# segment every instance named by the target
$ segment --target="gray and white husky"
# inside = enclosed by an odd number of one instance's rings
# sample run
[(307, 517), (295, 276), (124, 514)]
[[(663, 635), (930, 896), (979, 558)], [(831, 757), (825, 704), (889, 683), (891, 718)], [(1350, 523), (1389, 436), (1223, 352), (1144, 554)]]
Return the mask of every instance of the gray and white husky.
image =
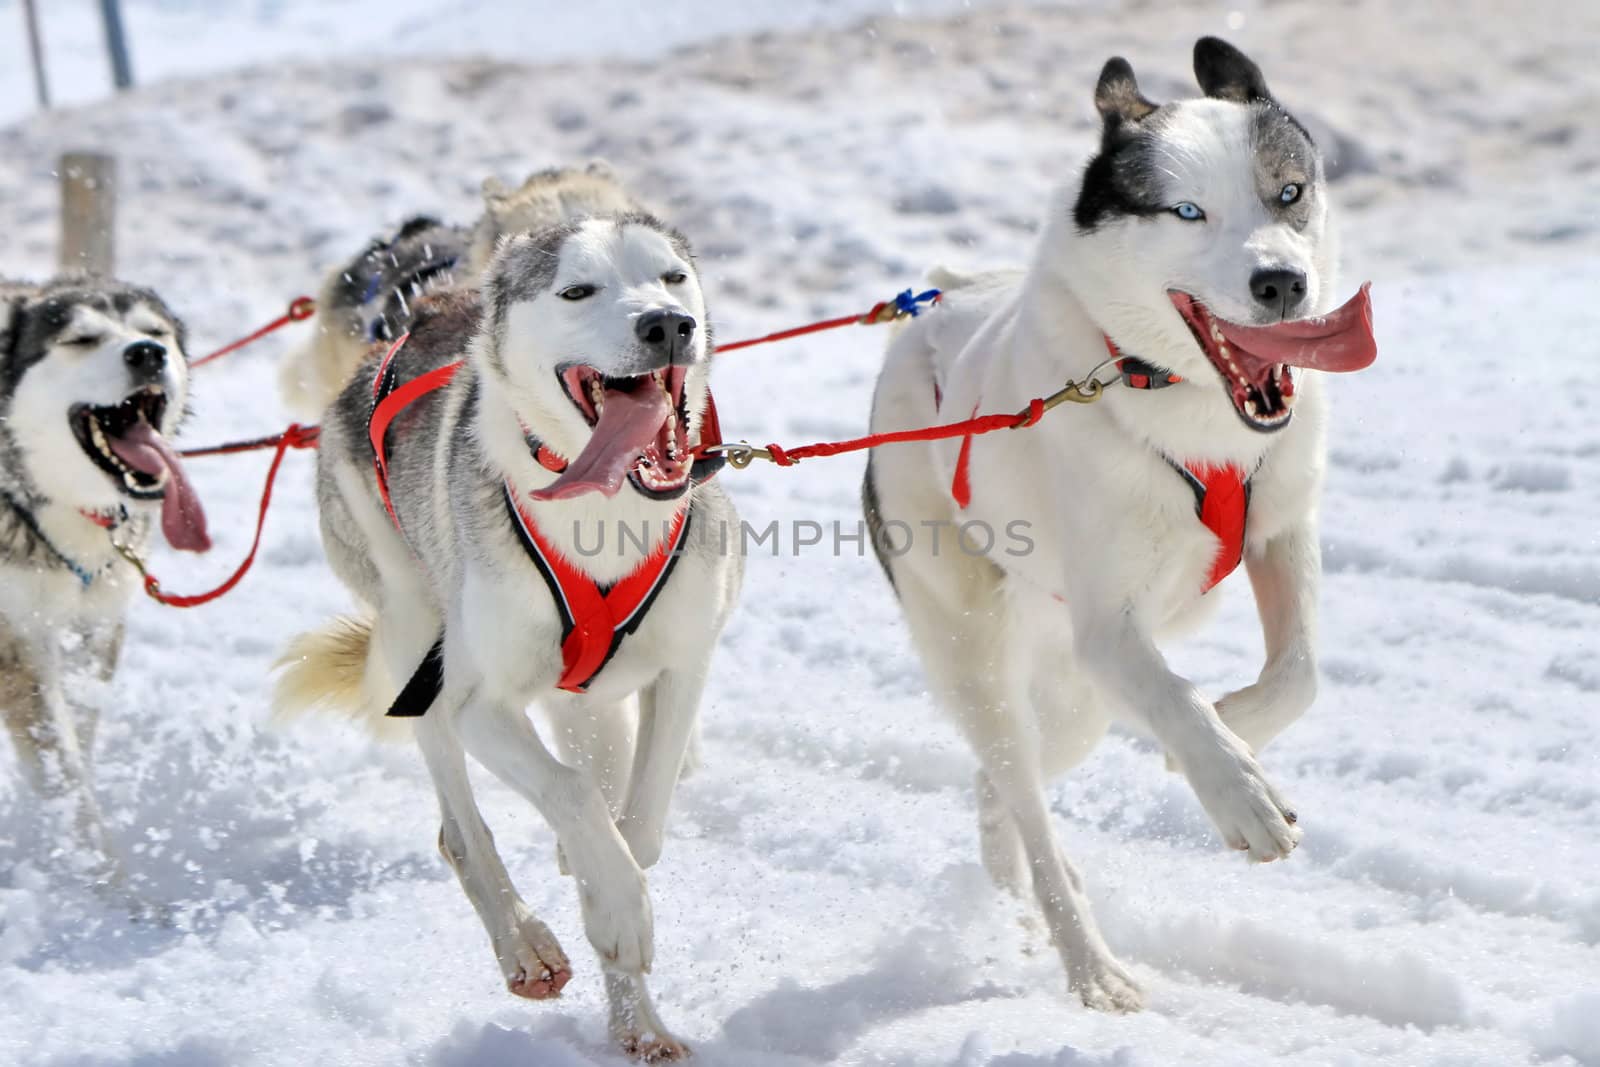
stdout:
[[(474, 801), (465, 759), (469, 755), (528, 799), (555, 829), (564, 863), (577, 880), (586, 933), (605, 970), (614, 1037), (628, 1052), (648, 1060), (674, 1059), (687, 1051), (655, 1015), (644, 981), (653, 956), (652, 914), (643, 873), (661, 854), (664, 825), (716, 641), (738, 591), (741, 563), (716, 548), (717, 537), (689, 537), (649, 598), (604, 632), (603, 667), (585, 685), (571, 685), (565, 651), (585, 612), (571, 588), (548, 575), (563, 568), (588, 590), (623, 589), (665, 546), (665, 531), (716, 530), (738, 521), (720, 487), (694, 479), (692, 453), (708, 398), (709, 343), (704, 298), (685, 239), (647, 215), (608, 215), (502, 239), (479, 292), (458, 291), (429, 298), (415, 309), (409, 338), (384, 360), (365, 364), (326, 414), (319, 453), (318, 500), (330, 564), (363, 605), (363, 615), (298, 639), (287, 653), (277, 703), (282, 711), (330, 704), (382, 723), (386, 708), (415, 716), (415, 734), (437, 790), (443, 823), (438, 845), (482, 919), (511, 992), (537, 1000), (557, 995), (571, 974), (558, 941), (517, 895)], [(407, 405), (377, 439), (385, 457), (390, 514), (375, 472), (374, 397), (466, 357), (449, 384)], [(524, 709), (536, 702), (549, 724), (549, 744), (537, 734)]]
[(188, 371), (183, 325), (154, 292), (104, 278), (65, 277), (42, 285), (0, 284), (0, 708), (20, 765), (35, 791), (69, 819), (93, 878), (114, 883), (119, 871), (92, 790), (90, 760), (99, 710), (63, 681), (79, 669), (109, 678), (117, 663), (128, 599), (140, 586), (139, 577), (116, 551), (111, 538), (142, 554), (154, 522), (174, 548), (204, 552), (210, 545), (202, 509), (170, 441), (186, 411)]
[(535, 172), (513, 189), (491, 176), (482, 183), (483, 211), (471, 229), (447, 224), (425, 215), (404, 222), (392, 237), (376, 239), (350, 260), (330, 272), (320, 290), (308, 340), (286, 357), (280, 369), (280, 390), (287, 408), (297, 416), (315, 421), (334, 399), (376, 342), (390, 342), (405, 332), (415, 305), (427, 294), (479, 285), (501, 238), (508, 234), (541, 231), (573, 217), (644, 211), (607, 164), (595, 159), (582, 166), (555, 167)]
[[(1031, 885), (1075, 992), (1094, 1009), (1136, 1010), (1143, 993), (1097, 932), (1081, 878), (1056, 843), (1044, 783), (1085, 759), (1115, 715), (1150, 731), (1186, 778), (1226, 843), (1261, 862), (1287, 857), (1302, 835), (1295, 812), (1260, 765), (1255, 752), (1309, 707), (1316, 689), (1315, 614), (1320, 565), (1315, 513), (1324, 469), (1325, 404), (1319, 370), (1357, 370), (1376, 356), (1365, 288), (1337, 311), (1336, 253), (1322, 159), (1307, 132), (1271, 95), (1258, 67), (1229, 44), (1207, 37), (1195, 45), (1194, 68), (1205, 97), (1156, 106), (1141, 95), (1130, 66), (1119, 57), (1106, 63), (1094, 95), (1104, 125), (1099, 151), (1054, 202), (1027, 272), (978, 276), (935, 273), (943, 305), (911, 323), (892, 340), (873, 405), (874, 432), (953, 421), (976, 411), (1017, 411), (1066, 380), (1117, 380), (1096, 404), (1061, 408), (1026, 430), (931, 444), (879, 448), (868, 469), (863, 501), (885, 564), (940, 704), (960, 725), (980, 760), (977, 788), (983, 863), (998, 885), (1019, 893)], [(1217, 598), (1204, 593), (1244, 556), (1265, 637), (1266, 662), (1256, 681), (1213, 702), (1170, 668), (1155, 642), (1199, 624)], [(893, 530), (972, 522), (991, 530), (1025, 521), (1033, 551), (985, 551), (980, 534), (961, 552), (926, 537), (894, 545)]]

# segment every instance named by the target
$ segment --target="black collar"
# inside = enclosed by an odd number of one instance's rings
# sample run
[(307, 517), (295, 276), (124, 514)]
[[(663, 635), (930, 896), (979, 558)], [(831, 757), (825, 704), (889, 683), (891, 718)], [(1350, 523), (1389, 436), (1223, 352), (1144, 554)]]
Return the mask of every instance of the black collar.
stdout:
[(1181, 383), (1184, 379), (1169, 370), (1130, 356), (1123, 356), (1118, 359), (1117, 365), (1124, 384), (1131, 388), (1146, 390), (1161, 389), (1173, 384)]

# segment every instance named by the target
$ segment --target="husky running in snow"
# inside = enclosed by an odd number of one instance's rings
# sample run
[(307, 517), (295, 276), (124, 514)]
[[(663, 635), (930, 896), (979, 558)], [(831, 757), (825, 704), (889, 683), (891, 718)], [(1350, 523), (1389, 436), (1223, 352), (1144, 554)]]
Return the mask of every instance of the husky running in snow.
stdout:
[(280, 371), (280, 391), (287, 408), (299, 418), (318, 420), (375, 344), (389, 342), (406, 332), (416, 303), (426, 294), (479, 285), (500, 239), (507, 234), (540, 231), (571, 218), (642, 211), (606, 163), (596, 160), (582, 167), (553, 168), (533, 173), (518, 188), (508, 189), (494, 176), (483, 181), (484, 212), (470, 230), (421, 215), (405, 222), (393, 237), (376, 239), (347, 263), (329, 273), (319, 294), (309, 340), (286, 357)]
[(139, 576), (114, 549), (112, 538), (142, 555), (154, 523), (174, 548), (199, 552), (210, 548), (204, 514), (170, 441), (186, 411), (188, 370), (183, 325), (151, 291), (102, 278), (63, 277), (42, 285), (0, 283), (0, 710), (23, 772), (38, 795), (56, 801), (84, 851), (90, 876), (108, 887), (120, 880), (120, 866), (109, 844), (94, 793), (90, 761), (99, 709), (85, 704), (65, 677), (83, 671), (109, 680), (118, 660), (128, 599), (140, 586)]
[[(943, 305), (906, 326), (891, 343), (870, 420), (875, 433), (952, 421), (976, 411), (1015, 411), (1069, 379), (1123, 380), (1091, 406), (1069, 406), (1018, 432), (876, 450), (862, 493), (869, 523), (939, 701), (963, 729), (981, 762), (976, 784), (983, 862), (996, 884), (1019, 894), (1031, 885), (1075, 992), (1093, 1009), (1137, 1010), (1143, 993), (1097, 932), (1080, 876), (1056, 843), (1044, 783), (1085, 759), (1115, 715), (1148, 729), (1187, 779), (1227, 845), (1263, 862), (1287, 857), (1302, 835), (1294, 809), (1268, 779), (1255, 753), (1304, 711), (1316, 693), (1315, 614), (1320, 565), (1315, 513), (1324, 469), (1325, 402), (1319, 372), (1358, 370), (1376, 356), (1365, 288), (1339, 308), (1335, 244), (1321, 156), (1302, 126), (1274, 99), (1256, 65), (1227, 43), (1208, 37), (1196, 43), (1193, 66), (1205, 97), (1157, 105), (1142, 97), (1127, 61), (1109, 60), (1094, 92), (1103, 127), (1099, 151), (1053, 205), (1027, 273), (964, 277), (936, 272)], [(1213, 702), (1169, 668), (1155, 642), (1199, 624), (1217, 599), (1204, 594), (1242, 558), (1254, 589), (1267, 649), (1258, 680)], [(1025, 520), (1033, 552), (946, 551), (924, 537), (898, 550), (893, 527), (977, 521), (994, 530)]]
[[(742, 564), (706, 533), (738, 524), (721, 488), (696, 476), (691, 452), (708, 402), (709, 337), (699, 279), (686, 241), (649, 215), (597, 216), (502, 239), (480, 289), (430, 297), (415, 308), (408, 341), (360, 369), (326, 415), (319, 452), (318, 494), (324, 542), (333, 568), (364, 605), (365, 614), (298, 639), (285, 656), (277, 703), (281, 711), (331, 704), (381, 722), (386, 711), (411, 716), (442, 810), (439, 847), (480, 915), (511, 992), (534, 999), (555, 997), (571, 976), (568, 960), (552, 933), (518, 897), (473, 799), (466, 761), (468, 754), (530, 801), (550, 823), (579, 892), (586, 932), (605, 970), (612, 1033), (624, 1050), (645, 1060), (677, 1059), (688, 1051), (656, 1017), (644, 982), (653, 956), (652, 914), (643, 873), (660, 855), (668, 807), (694, 723), (712, 651), (738, 591)], [(465, 356), (449, 383), (390, 413), (388, 396)], [(536, 702), (550, 725), (548, 747), (524, 711)], [(651, 535), (624, 540), (617, 524)]]

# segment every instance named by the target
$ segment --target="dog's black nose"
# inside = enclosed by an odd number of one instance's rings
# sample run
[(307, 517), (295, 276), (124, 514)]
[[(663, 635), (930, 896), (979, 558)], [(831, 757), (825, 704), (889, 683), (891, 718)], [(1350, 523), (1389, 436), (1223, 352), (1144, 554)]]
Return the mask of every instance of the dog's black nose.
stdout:
[(646, 349), (653, 354), (666, 357), (668, 363), (685, 363), (689, 361), (689, 349), (697, 324), (693, 317), (681, 312), (664, 309), (656, 309), (640, 315), (635, 325), (636, 336)]
[(1306, 299), (1306, 275), (1302, 272), (1289, 269), (1263, 269), (1255, 271), (1250, 280), (1251, 290), (1257, 301), (1266, 307), (1276, 311), (1285, 319), (1292, 318)]
[(126, 365), (133, 371), (146, 374), (158, 374), (165, 369), (167, 357), (167, 348), (153, 341), (139, 341), (129, 345), (124, 349), (123, 356)]

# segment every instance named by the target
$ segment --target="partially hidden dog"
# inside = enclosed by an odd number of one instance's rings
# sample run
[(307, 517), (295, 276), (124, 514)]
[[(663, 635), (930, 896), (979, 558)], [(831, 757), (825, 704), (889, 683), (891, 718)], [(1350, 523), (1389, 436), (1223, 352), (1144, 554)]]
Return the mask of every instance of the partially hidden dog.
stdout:
[[(469, 755), (531, 802), (555, 830), (562, 860), (578, 886), (586, 933), (604, 968), (612, 1034), (626, 1052), (649, 1061), (679, 1058), (688, 1050), (657, 1017), (644, 981), (653, 959), (652, 913), (643, 873), (660, 855), (668, 807), (694, 723), (713, 648), (738, 592), (742, 564), (717, 548), (720, 531), (738, 522), (727, 497), (693, 456), (707, 402), (710, 346), (704, 300), (687, 241), (649, 215), (605, 213), (502, 238), (478, 289), (437, 294), (417, 304), (406, 341), (362, 365), (323, 419), (317, 486), (323, 538), (333, 569), (363, 605), (364, 613), (298, 639), (286, 654), (276, 703), (282, 711), (333, 705), (380, 723), (388, 712), (409, 717), (436, 788), (442, 821), (438, 845), (482, 920), (510, 991), (535, 1000), (557, 996), (572, 974), (567, 955), (516, 892), (475, 803), (465, 763)], [(387, 398), (434, 374), (449, 381), (392, 411)], [(550, 729), (542, 740), (524, 710), (536, 703)]]
[(204, 512), (172, 443), (187, 406), (188, 365), (183, 324), (154, 292), (114, 280), (67, 276), (42, 284), (0, 283), (0, 708), (22, 771), (76, 839), (75, 864), (101, 886), (116, 887), (122, 875), (94, 794), (91, 758), (99, 712), (69, 681), (75, 672), (110, 678), (119, 658), (125, 613), (140, 577), (113, 546), (113, 539), (141, 556), (156, 524), (173, 548), (199, 552), (210, 548)]
[(492, 176), (482, 185), (483, 211), (474, 225), (465, 229), (422, 214), (406, 220), (391, 237), (374, 239), (350, 260), (329, 272), (318, 294), (316, 313), (309, 323), (311, 338), (286, 357), (280, 368), (280, 391), (287, 408), (298, 417), (315, 421), (343, 388), (375, 342), (390, 342), (405, 332), (415, 305), (427, 294), (478, 286), (502, 236), (542, 230), (574, 217), (644, 211), (605, 162), (596, 160), (580, 167), (556, 167), (534, 172), (518, 187), (509, 188)]
[[(1076, 994), (1091, 1008), (1130, 1011), (1142, 1006), (1142, 990), (1106, 945), (1091, 914), (1082, 878), (1056, 843), (1044, 783), (1085, 759), (1116, 716), (1148, 730), (1183, 774), (1228, 846), (1263, 862), (1287, 857), (1302, 835), (1296, 813), (1265, 772), (1255, 753), (1309, 707), (1316, 691), (1317, 503), (1324, 472), (1326, 409), (1320, 372), (1358, 370), (1376, 357), (1366, 288), (1340, 306), (1331, 210), (1321, 156), (1306, 131), (1272, 95), (1257, 65), (1224, 41), (1205, 37), (1194, 48), (1194, 69), (1205, 96), (1157, 106), (1141, 94), (1130, 65), (1118, 57), (1106, 63), (1093, 97), (1104, 125), (1099, 150), (1053, 203), (1026, 273), (933, 276), (943, 303), (896, 334), (877, 385), (871, 420), (875, 433), (964, 419), (975, 411), (1019, 411), (1066, 380), (1111, 382), (1098, 402), (1051, 411), (1026, 430), (876, 450), (862, 492), (869, 525), (939, 702), (961, 727), (981, 763), (976, 783), (982, 859), (995, 883), (1018, 894), (1031, 887)], [(1170, 668), (1156, 642), (1198, 625), (1218, 598), (1209, 592), (1242, 558), (1254, 590), (1265, 640), (1266, 661), (1256, 681), (1213, 702)], [(942, 523), (964, 531), (961, 549), (907, 533)], [(1025, 540), (994, 534), (1023, 528)]]

